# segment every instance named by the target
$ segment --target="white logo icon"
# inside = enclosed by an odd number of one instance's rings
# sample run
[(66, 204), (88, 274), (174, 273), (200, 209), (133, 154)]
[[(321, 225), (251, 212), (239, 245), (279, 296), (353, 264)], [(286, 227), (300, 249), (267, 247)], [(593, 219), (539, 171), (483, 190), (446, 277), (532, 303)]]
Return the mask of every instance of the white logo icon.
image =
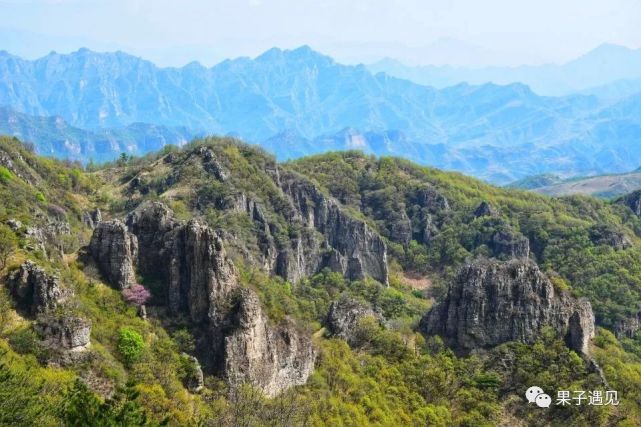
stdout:
[(544, 393), (542, 393), (536, 396), (535, 402), (537, 406), (542, 408), (546, 408), (550, 407), (552, 400), (550, 396)]
[(533, 386), (528, 388), (525, 394), (526, 398), (529, 403), (535, 403), (539, 407), (544, 408), (548, 408), (551, 404), (552, 400), (550, 396), (544, 393), (543, 389), (537, 386)]

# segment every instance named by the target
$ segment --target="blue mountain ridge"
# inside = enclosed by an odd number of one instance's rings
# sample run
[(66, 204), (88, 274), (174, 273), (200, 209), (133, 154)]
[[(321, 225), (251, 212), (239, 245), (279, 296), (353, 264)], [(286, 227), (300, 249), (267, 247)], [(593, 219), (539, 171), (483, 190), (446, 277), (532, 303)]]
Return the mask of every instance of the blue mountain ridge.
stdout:
[[(123, 128), (135, 123), (144, 123), (168, 129), (193, 129), (183, 134), (208, 133), (237, 136), (251, 143), (259, 143), (282, 159), (291, 158), (334, 149), (358, 148), (378, 155), (401, 155), (422, 163), (463, 172), (500, 184), (514, 181), (528, 175), (552, 172), (564, 176), (627, 171), (639, 167), (638, 143), (641, 138), (641, 109), (635, 95), (614, 102), (604, 102), (595, 96), (578, 94), (560, 97), (539, 96), (524, 84), (495, 85), (490, 83), (476, 86), (464, 83), (441, 89), (424, 86), (381, 73), (373, 75), (364, 65), (352, 66), (339, 64), (329, 57), (304, 46), (293, 50), (272, 49), (255, 58), (236, 58), (208, 68), (194, 62), (180, 68), (160, 68), (149, 62), (122, 52), (98, 53), (85, 49), (65, 55), (53, 53), (31, 62), (0, 51), (0, 105), (31, 116), (59, 116), (71, 126), (97, 133), (107, 128)], [(137, 154), (148, 150), (144, 147), (134, 147)]]

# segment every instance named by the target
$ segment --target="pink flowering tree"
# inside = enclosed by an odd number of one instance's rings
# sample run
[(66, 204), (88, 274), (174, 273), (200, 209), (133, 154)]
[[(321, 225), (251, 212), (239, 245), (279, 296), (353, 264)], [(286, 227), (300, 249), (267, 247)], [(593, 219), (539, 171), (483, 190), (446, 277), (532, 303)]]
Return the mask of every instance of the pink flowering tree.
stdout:
[(122, 293), (125, 301), (129, 303), (139, 307), (144, 306), (151, 296), (150, 292), (143, 286), (139, 284), (135, 284), (130, 287), (123, 290)]

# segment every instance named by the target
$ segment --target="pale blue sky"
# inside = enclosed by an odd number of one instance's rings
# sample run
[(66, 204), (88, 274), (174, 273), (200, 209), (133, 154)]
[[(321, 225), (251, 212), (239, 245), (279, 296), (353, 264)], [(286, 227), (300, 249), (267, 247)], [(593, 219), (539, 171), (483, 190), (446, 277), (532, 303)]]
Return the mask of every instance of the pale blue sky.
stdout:
[(40, 56), (52, 50), (66, 52), (84, 46), (99, 50), (122, 49), (145, 57), (163, 65), (181, 65), (193, 59), (211, 65), (226, 57), (253, 56), (273, 46), (287, 48), (308, 44), (344, 62), (370, 62), (388, 56), (413, 64), (511, 65), (567, 61), (605, 42), (641, 48), (641, 1), (635, 0), (372, 0), (198, 0), (0, 0), (0, 48), (28, 57)]

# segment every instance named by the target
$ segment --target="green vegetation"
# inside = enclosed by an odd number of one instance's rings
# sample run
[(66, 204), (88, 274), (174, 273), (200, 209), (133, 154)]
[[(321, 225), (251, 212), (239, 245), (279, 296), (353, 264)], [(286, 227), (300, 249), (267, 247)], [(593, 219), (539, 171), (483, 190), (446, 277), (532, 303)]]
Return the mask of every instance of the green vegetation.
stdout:
[[(276, 161), (259, 149), (227, 139), (207, 139), (180, 149), (171, 146), (142, 158), (128, 157), (85, 173), (78, 165), (40, 158), (12, 138), (0, 138), (0, 151), (10, 154), (14, 168), (0, 171), (0, 321), (0, 425), (87, 425), (89, 419), (100, 425), (311, 426), (387, 426), (596, 425), (641, 425), (641, 336), (618, 340), (610, 331), (618, 322), (641, 311), (641, 221), (625, 207), (586, 197), (553, 199), (521, 191), (496, 188), (467, 177), (418, 166), (398, 159), (378, 159), (355, 152), (333, 153), (279, 165), (280, 173), (292, 171), (308, 176), (347, 210), (367, 222), (387, 240), (390, 254), (390, 287), (369, 279), (351, 281), (326, 269), (295, 284), (265, 273), (256, 263), (264, 231), (247, 215), (234, 208), (242, 193), (256, 200), (280, 243), (304, 233), (290, 224), (288, 206), (274, 181)], [(319, 355), (315, 372), (307, 383), (270, 400), (249, 384), (233, 391), (220, 379), (206, 374), (204, 391), (190, 394), (184, 385), (196, 367), (181, 353), (196, 354), (200, 335), (186, 318), (168, 318), (160, 305), (165, 292), (153, 277), (139, 278), (152, 293), (148, 320), (141, 319), (118, 291), (106, 286), (83, 250), (92, 231), (82, 223), (82, 213), (99, 206), (105, 217), (120, 217), (144, 200), (164, 200), (182, 220), (198, 216), (221, 233), (239, 271), (241, 284), (256, 290), (272, 322), (291, 319), (313, 336)], [(551, 279), (556, 289), (590, 298), (600, 327), (593, 343), (595, 358), (623, 402), (617, 407), (554, 407), (542, 413), (523, 404), (523, 392), (534, 383), (548, 390), (603, 390), (596, 371), (547, 330), (535, 344), (508, 343), (467, 357), (456, 356), (438, 337), (425, 337), (416, 331), (420, 318), (443, 293), (457, 268), (470, 257), (490, 254), (489, 236), (505, 231), (530, 240), (531, 255)], [(5, 283), (6, 274), (28, 258), (55, 274), (76, 294), (74, 313), (92, 320), (91, 357), (77, 363), (46, 366), (49, 355), (33, 328), (33, 319), (16, 311)], [(353, 345), (328, 337), (323, 328), (330, 304), (343, 296), (358, 299), (386, 316), (386, 327), (367, 317), (358, 324)], [(43, 229), (59, 222), (68, 223), (70, 230), (40, 247), (27, 232), (28, 227)], [(209, 147), (229, 176), (222, 183), (200, 166), (199, 148)], [(499, 212), (496, 217), (474, 217), (474, 210), (484, 200)], [(624, 236), (630, 244), (625, 250), (609, 245), (603, 233)], [(421, 207), (421, 197), (432, 197), (430, 207), (444, 204), (436, 195), (447, 199), (443, 209)], [(426, 214), (436, 230), (423, 233)], [(21, 226), (9, 228), (6, 220), (20, 220)]]
[(118, 332), (118, 350), (124, 361), (127, 366), (130, 366), (141, 358), (144, 352), (145, 344), (142, 335), (136, 331), (130, 328), (121, 328)]

